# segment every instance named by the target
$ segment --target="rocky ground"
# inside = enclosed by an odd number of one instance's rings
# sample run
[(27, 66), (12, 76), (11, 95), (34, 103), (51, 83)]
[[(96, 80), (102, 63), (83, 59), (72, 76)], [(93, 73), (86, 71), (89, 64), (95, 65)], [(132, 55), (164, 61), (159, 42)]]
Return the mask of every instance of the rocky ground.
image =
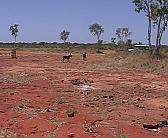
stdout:
[(88, 61), (82, 61), (80, 53), (74, 53), (70, 63), (62, 62), (62, 55), (67, 55), (61, 52), (55, 53), (22, 51), (18, 52), (18, 59), (11, 59), (7, 51), (1, 52), (0, 59), (0, 138), (56, 138), (141, 138), (168, 138), (168, 128), (166, 125), (157, 129), (147, 129), (142, 126), (145, 124), (156, 124), (161, 121), (168, 120), (168, 74), (164, 73), (158, 74), (135, 69), (134, 70), (122, 69), (112, 69), (104, 67), (100, 67), (104, 62), (108, 56), (104, 54), (88, 54)]

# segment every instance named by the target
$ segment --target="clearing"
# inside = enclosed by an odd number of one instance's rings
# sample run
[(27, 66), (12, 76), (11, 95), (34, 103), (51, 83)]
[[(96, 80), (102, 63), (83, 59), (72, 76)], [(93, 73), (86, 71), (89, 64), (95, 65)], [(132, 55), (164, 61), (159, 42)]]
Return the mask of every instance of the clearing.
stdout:
[[(26, 50), (18, 51), (18, 59), (11, 59), (8, 50), (1, 50), (0, 61), (0, 137), (3, 138), (62, 138), (106, 138), (168, 138), (168, 127), (162, 127), (157, 133), (143, 128), (143, 123), (154, 124), (164, 120), (168, 120), (168, 80), (167, 65), (161, 66), (156, 63), (159, 67), (146, 63), (150, 61), (141, 62), (146, 58), (140, 60), (134, 59), (134, 63), (131, 57), (136, 55), (129, 55), (121, 56), (113, 51), (104, 51), (105, 54), (97, 54), (96, 52), (88, 51), (88, 61), (82, 61), (81, 53), (72, 51), (71, 63), (61, 61), (63, 55), (70, 54), (57, 49), (53, 52)], [(160, 69), (158, 74), (158, 68)]]

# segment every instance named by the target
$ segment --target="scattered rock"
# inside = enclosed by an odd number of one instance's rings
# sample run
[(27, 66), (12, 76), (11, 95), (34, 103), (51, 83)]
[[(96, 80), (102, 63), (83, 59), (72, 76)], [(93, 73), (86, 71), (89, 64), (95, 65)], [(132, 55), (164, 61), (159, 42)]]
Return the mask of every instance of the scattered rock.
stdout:
[(104, 95), (104, 96), (101, 97), (103, 98), (108, 98), (108, 95)]
[(143, 127), (149, 129), (158, 129), (159, 128), (158, 124), (152, 125), (147, 124), (143, 124)]
[(168, 121), (166, 120), (162, 120), (164, 121), (160, 121), (158, 124), (159, 127), (168, 127)]
[(108, 112), (112, 112), (112, 109), (107, 109)]
[(143, 124), (143, 127), (150, 130), (154, 132), (156, 132), (160, 130), (160, 128), (164, 127), (168, 127), (168, 121), (166, 120), (162, 120), (164, 121), (161, 121), (157, 124)]
[(96, 97), (92, 100), (96, 101), (100, 100), (100, 97)]
[(74, 133), (70, 133), (68, 136), (68, 138), (74, 138), (75, 136), (75, 134)]
[(57, 112), (58, 110), (58, 108), (54, 107), (52, 108), (46, 108), (45, 112)]
[(163, 105), (162, 105), (158, 108), (163, 109), (167, 108)]
[(64, 81), (65, 80), (61, 80), (62, 84)]
[(11, 92), (10, 95), (14, 95), (14, 92)]
[(122, 100), (122, 103), (127, 103), (129, 101), (125, 100)]
[(75, 109), (70, 109), (66, 112), (68, 116), (69, 117), (74, 117), (77, 112)]
[(86, 128), (85, 131), (86, 132), (92, 133), (93, 132), (92, 128)]
[(50, 112), (50, 109), (48, 107), (45, 112)]
[(77, 79), (73, 79), (75, 80), (71, 80), (71, 83), (74, 85), (80, 86), (81, 85), (89, 85), (94, 82), (92, 80), (84, 79), (83, 80)]
[(96, 89), (90, 85), (81, 85), (77, 87), (79, 88), (78, 89), (85, 91), (90, 90)]
[(75, 112), (74, 114), (74, 112), (67, 113), (68, 115), (68, 117), (74, 117)]
[(115, 97), (113, 95), (109, 95), (109, 99), (113, 99)]
[(145, 106), (141, 104), (137, 104), (135, 105), (139, 108), (145, 108)]
[(136, 122), (135, 118), (134, 120), (133, 118), (132, 122)]
[(135, 100), (139, 101), (142, 101), (142, 98), (138, 98)]

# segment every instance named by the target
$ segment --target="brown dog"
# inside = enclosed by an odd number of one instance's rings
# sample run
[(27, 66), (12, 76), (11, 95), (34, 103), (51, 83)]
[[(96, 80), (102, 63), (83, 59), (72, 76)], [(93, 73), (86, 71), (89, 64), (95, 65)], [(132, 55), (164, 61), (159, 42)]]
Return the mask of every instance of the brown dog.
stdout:
[(83, 54), (83, 60), (86, 61), (87, 59), (87, 53), (85, 51)]
[(68, 56), (63, 56), (63, 63), (65, 59), (67, 59), (69, 63), (71, 61), (69, 61), (72, 56), (71, 52)]

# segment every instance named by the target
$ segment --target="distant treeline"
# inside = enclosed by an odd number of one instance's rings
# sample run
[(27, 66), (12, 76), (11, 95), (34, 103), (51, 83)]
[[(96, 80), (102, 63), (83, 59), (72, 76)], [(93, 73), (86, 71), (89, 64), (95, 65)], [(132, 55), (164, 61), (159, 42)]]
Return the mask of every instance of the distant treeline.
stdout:
[[(13, 48), (11, 47), (15, 46), (19, 48), (42, 48), (40, 47), (45, 48), (50, 48), (65, 47), (93, 47), (97, 48), (98, 47), (102, 47), (102, 49), (106, 47), (113, 47), (113, 48), (120, 47), (127, 48), (125, 49), (132, 47), (133, 49), (134, 45), (136, 45), (139, 43), (129, 44), (119, 45), (111, 43), (98, 44), (96, 43), (72, 43), (68, 42), (64, 43), (50, 42), (34, 42), (30, 43), (26, 42), (10, 43), (0, 42), (0, 48)], [(163, 45), (160, 47), (164, 48), (165, 47), (167, 48), (168, 46), (167, 45)]]
[[(28, 43), (24, 42), (12, 43), (8, 43), (0, 42), (0, 48), (12, 48), (13, 46), (20, 47), (30, 48), (34, 48), (47, 47), (45, 48), (50, 47), (67, 47), (71, 46), (78, 47), (82, 46), (80, 47), (85, 46), (99, 46), (95, 43), (74, 43), (66, 42), (65, 44), (63, 43), (51, 42), (53, 43), (45, 42), (36, 42)], [(101, 44), (101, 46), (115, 46), (117, 45), (113, 45), (109, 43), (105, 44)]]

